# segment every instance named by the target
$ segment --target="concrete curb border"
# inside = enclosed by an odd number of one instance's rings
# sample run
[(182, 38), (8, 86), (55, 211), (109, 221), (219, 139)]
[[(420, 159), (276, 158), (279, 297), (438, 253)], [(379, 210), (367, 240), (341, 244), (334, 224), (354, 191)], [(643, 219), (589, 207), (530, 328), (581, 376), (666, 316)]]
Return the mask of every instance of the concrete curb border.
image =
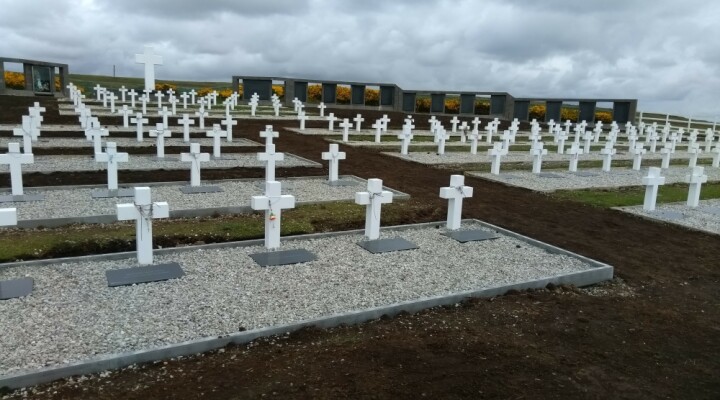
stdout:
[[(470, 298), (486, 298), (501, 295), (513, 290), (521, 290), (546, 287), (549, 283), (585, 286), (612, 279), (614, 267), (484, 222), (470, 219), (462, 222), (472, 222), (544, 249), (550, 253), (563, 254), (580, 260), (592, 266), (588, 270), (559, 275), (518, 283), (424, 298), (377, 307), (300, 321), (294, 323), (239, 332), (227, 336), (209, 337), (138, 351), (112, 354), (64, 365), (0, 376), (0, 386), (12, 389), (37, 385), (72, 376), (90, 374), (112, 369), (119, 369), (130, 365), (201, 353), (224, 347), (230, 344), (244, 344), (261, 337), (283, 334), (307, 327), (329, 328), (344, 324), (353, 325), (376, 319), (384, 315), (394, 316), (402, 312), (414, 313), (429, 308), (457, 303)], [(262, 240), (248, 241), (159, 250), (163, 253), (174, 251), (181, 251), (238, 246), (249, 246), (261, 244)], [(80, 257), (50, 260), (52, 263), (125, 258), (134, 256), (133, 252), (109, 255)], [(284, 240), (300, 240), (337, 235), (359, 234), (363, 230), (343, 231), (345, 232), (315, 234), (284, 238)], [(393, 230), (402, 231), (421, 227), (436, 226), (441, 227), (442, 223), (435, 222), (382, 228), (385, 230)], [(48, 260), (15, 263), (11, 266), (30, 265), (45, 265)]]
[[(117, 215), (98, 215), (79, 217), (53, 218), (25, 220), (19, 220), (16, 227), (27, 229), (42, 227), (50, 228), (73, 224), (108, 224), (117, 222)], [(170, 210), (170, 218), (186, 218), (211, 216), (215, 214), (231, 215), (236, 214), (246, 214), (255, 212), (250, 206), (229, 206), (197, 209)], [(122, 186), (147, 186), (151, 187), (181, 185), (188, 183), (184, 181), (178, 182), (134, 183), (129, 185), (119, 185)], [(242, 178), (238, 179), (208, 180), (202, 182), (212, 184), (237, 181), (245, 182), (252, 181), (262, 181), (262, 178)], [(299, 206), (304, 205), (352, 201), (353, 199), (302, 201), (295, 203)], [(46, 187), (34, 187), (26, 188), (32, 191), (68, 190), (68, 186), (48, 186)], [(411, 197), (406, 193), (383, 186), (385, 190), (391, 191), (397, 200), (407, 200)], [(325, 176), (309, 176), (305, 177), (296, 177), (280, 178), (281, 180), (296, 181), (314, 179), (323, 180)], [(73, 188), (86, 189), (107, 188), (102, 185), (78, 185)], [(341, 178), (354, 180), (365, 184), (365, 179), (352, 175), (342, 175)], [(358, 189), (363, 191), (363, 186), (359, 185)]]

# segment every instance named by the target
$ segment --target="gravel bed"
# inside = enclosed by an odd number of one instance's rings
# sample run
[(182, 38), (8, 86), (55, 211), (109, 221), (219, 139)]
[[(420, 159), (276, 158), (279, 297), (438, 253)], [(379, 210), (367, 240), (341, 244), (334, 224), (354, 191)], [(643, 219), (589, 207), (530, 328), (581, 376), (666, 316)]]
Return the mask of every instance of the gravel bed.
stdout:
[[(132, 198), (92, 198), (91, 193), (98, 188), (77, 188), (73, 189), (48, 190), (42, 191), (32, 189), (26, 190), (27, 194), (41, 193), (45, 195), (45, 201), (32, 202), (2, 203), (2, 207), (17, 207), (19, 220), (84, 217), (116, 214), (116, 204), (132, 202)], [(250, 207), (251, 196), (264, 193), (265, 180), (228, 180), (212, 182), (203, 182), (203, 185), (220, 186), (224, 191), (215, 193), (184, 194), (178, 189), (190, 183), (180, 183), (171, 185), (137, 184), (132, 186), (148, 186), (152, 188), (153, 201), (168, 202), (171, 211), (229, 207)], [(283, 194), (293, 194), (298, 202), (311, 202), (353, 200), (356, 192), (365, 190), (366, 180), (359, 180), (356, 186), (328, 186), (324, 177), (309, 177), (300, 179), (281, 180)], [(127, 184), (120, 187), (133, 187)]]
[[(536, 191), (551, 192), (558, 190), (567, 190), (591, 188), (611, 188), (629, 186), (642, 186), (642, 178), (648, 174), (647, 168), (637, 171), (626, 168), (617, 168), (605, 173), (600, 169), (579, 169), (580, 174), (595, 174), (595, 176), (584, 176), (564, 170), (549, 170), (543, 171), (551, 176), (534, 174), (528, 171), (519, 171), (513, 170), (499, 175), (477, 172), (467, 172), (468, 175), (505, 183), (511, 185), (525, 188)], [(672, 167), (661, 172), (666, 179), (666, 185), (685, 181), (685, 176), (690, 173), (690, 168)], [(709, 182), (720, 181), (720, 169), (705, 166), (705, 172)]]
[[(82, 138), (50, 138), (46, 136), (41, 136), (38, 141), (32, 143), (32, 148), (57, 148), (61, 147), (76, 148), (86, 148), (89, 150), (88, 154), (92, 153), (94, 146), (93, 142)], [(145, 138), (142, 142), (138, 142), (135, 138), (113, 137), (104, 137), (102, 142), (115, 142), (118, 147), (118, 151), (122, 152), (123, 148), (134, 147), (156, 147), (156, 142), (155, 138), (148, 138), (146, 133)], [(233, 142), (228, 142), (223, 139), (221, 147), (250, 147), (264, 146), (261, 143), (242, 138), (233, 138)], [(184, 142), (180, 135), (175, 135), (181, 137), (165, 139), (165, 146), (170, 146), (187, 147), (189, 152), (190, 143)], [(202, 146), (213, 146), (213, 139), (202, 137), (191, 137), (191, 143), (198, 143)], [(17, 142), (22, 143), (22, 139), (14, 138), (0, 137), (0, 148), (7, 148), (9, 142)]]
[(156, 256), (156, 263), (178, 261), (187, 275), (180, 279), (164, 282), (113, 288), (106, 287), (105, 270), (132, 267), (134, 260), (84, 262), (0, 269), (0, 279), (11, 279), (28, 276), (35, 279), (35, 289), (28, 298), (0, 301), (0, 331), (4, 333), (0, 346), (0, 374), (67, 363), (101, 355), (143, 349), (211, 336), (227, 335), (245, 329), (254, 329), (426, 297), (520, 282), (590, 269), (589, 265), (571, 257), (552, 254), (505, 235), (496, 240), (463, 244), (441, 235), (435, 227), (383, 232), (383, 237), (403, 237), (420, 246), (417, 250), (373, 255), (358, 246), (363, 237), (359, 234), (284, 242), (283, 249), (304, 248), (316, 254), (318, 261), (288, 266), (263, 268), (256, 265), (248, 255), (265, 251), (261, 246), (192, 251)]
[(702, 200), (697, 208), (688, 207), (685, 202), (677, 203), (658, 204), (655, 211), (651, 212), (643, 211), (642, 206), (622, 207), (617, 207), (616, 209), (629, 213), (678, 225), (688, 227), (692, 229), (708, 232), (714, 234), (720, 234), (720, 199), (713, 199), (709, 200)]
[[(492, 159), (488, 156), (486, 151), (480, 151), (475, 155), (470, 154), (468, 144), (468, 152), (448, 152), (441, 156), (433, 152), (411, 152), (407, 155), (403, 155), (398, 152), (383, 152), (383, 154), (428, 165), (490, 163)], [(533, 158), (528, 151), (516, 152), (511, 151), (508, 155), (503, 156), (500, 168), (502, 172), (502, 164), (516, 162), (531, 163)], [(549, 153), (543, 157), (543, 162), (551, 162), (556, 161), (569, 163), (570, 156), (566, 154)], [(599, 152), (594, 152), (587, 155), (581, 155), (578, 161), (601, 161), (603, 158)], [(617, 151), (617, 155), (613, 156), (613, 160), (632, 160), (632, 155), (623, 151)], [(681, 151), (677, 151), (671, 156), (671, 160), (683, 159), (688, 160), (690, 155), (686, 152)], [(646, 153), (642, 160), (658, 160), (662, 158), (662, 154), (658, 153)], [(712, 154), (703, 153), (699, 155), (699, 159), (712, 159)]]
[[(33, 164), (23, 164), (22, 168), (23, 172), (46, 172), (69, 171), (91, 171), (106, 170), (107, 163), (97, 162), (90, 156), (39, 156), (35, 155)], [(166, 152), (166, 157), (175, 161), (154, 161), (153, 156), (143, 155), (129, 155), (129, 162), (119, 163), (118, 171), (135, 170), (189, 170), (191, 163), (179, 161), (179, 154), (170, 154)], [(228, 159), (212, 160), (202, 163), (201, 169), (216, 168), (257, 167), (264, 167), (264, 163), (257, 160), (256, 154), (224, 154), (223, 157)], [(292, 167), (303, 166), (318, 167), (320, 164), (286, 153), (283, 161), (277, 161), (277, 167)], [(0, 174), (9, 172), (9, 165), (0, 165)], [(88, 148), (89, 154), (93, 151)]]
[[(313, 136), (313, 135), (332, 136), (337, 136), (342, 137), (343, 133), (343, 129), (339, 125), (342, 121), (336, 121), (334, 130), (330, 131), (326, 128), (306, 128), (305, 130), (301, 130), (298, 128), (285, 128), (299, 134)], [(352, 137), (353, 135), (374, 136), (375, 134), (375, 129), (367, 130), (369, 129), (361, 129), (359, 132), (355, 130), (354, 125), (349, 129), (349, 136)], [(387, 136), (391, 136), (395, 138), (402, 133), (402, 129), (388, 129), (388, 132), (382, 134), (383, 137)], [(414, 130), (412, 135), (421, 136), (434, 136), (429, 130)], [(318, 118), (327, 121), (322, 117)], [(375, 142), (366, 142), (369, 144)]]
[[(79, 123), (68, 125), (43, 125), (41, 128), (40, 140), (53, 138), (53, 132), (84, 132)], [(107, 129), (112, 136), (112, 132), (136, 133), (136, 126), (132, 124), (127, 128), (123, 127), (122, 125), (102, 124), (103, 127)], [(182, 136), (184, 127), (180, 125), (174, 125), (176, 116), (169, 119), (169, 129), (174, 136)], [(189, 132), (205, 135), (205, 133), (212, 130), (212, 125), (206, 123), (204, 129), (200, 129), (197, 125), (193, 125), (189, 126)], [(5, 124), (0, 124), (0, 132), (12, 132), (12, 130), (19, 127), (19, 125)], [(147, 140), (147, 134), (150, 129), (154, 129), (155, 125), (145, 124), (144, 127), (145, 137)], [(234, 126), (233, 132), (243, 127)], [(15, 141), (23, 139), (16, 136)], [(197, 124), (197, 119), (195, 123)]]

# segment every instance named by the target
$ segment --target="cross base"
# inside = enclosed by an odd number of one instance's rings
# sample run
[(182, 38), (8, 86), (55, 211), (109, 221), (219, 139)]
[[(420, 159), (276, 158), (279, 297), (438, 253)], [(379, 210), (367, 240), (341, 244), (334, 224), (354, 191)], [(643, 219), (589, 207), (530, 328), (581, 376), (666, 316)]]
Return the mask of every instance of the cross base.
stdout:
[(442, 234), (453, 239), (461, 243), (464, 243), (472, 241), (480, 241), (496, 239), (500, 236), (493, 232), (489, 232), (484, 230), (463, 230), (461, 231), (449, 231)]
[(28, 296), (32, 292), (34, 284), (34, 280), (31, 278), (21, 278), (12, 280), (0, 281), (0, 300), (5, 300)]
[(180, 191), (185, 194), (193, 194), (208, 193), (212, 193), (223, 192), (223, 189), (218, 186), (185, 186), (180, 188)]
[(294, 250), (275, 251), (251, 254), (249, 256), (261, 267), (286, 265), (309, 262), (316, 260), (317, 258), (314, 254), (304, 249), (292, 249)]
[(346, 179), (338, 179), (338, 180), (326, 182), (328, 186), (336, 187), (355, 186), (359, 184), (357, 181)]
[(24, 194), (22, 195), (10, 195), (0, 196), (0, 203), (7, 202), (24, 202), (41, 201), (45, 201), (45, 194)]
[(92, 198), (111, 198), (130, 197), (134, 197), (134, 189), (120, 189), (108, 190), (104, 189), (96, 190), (92, 191), (91, 194)]
[(106, 276), (109, 287), (125, 286), (130, 285), (153, 282), (162, 281), (179, 278), (184, 276), (184, 272), (177, 262), (170, 263), (113, 270), (106, 271)]
[(403, 238), (390, 238), (388, 239), (378, 239), (359, 242), (358, 245), (368, 251), (374, 254), (389, 252), (417, 249), (419, 248), (417, 245)]

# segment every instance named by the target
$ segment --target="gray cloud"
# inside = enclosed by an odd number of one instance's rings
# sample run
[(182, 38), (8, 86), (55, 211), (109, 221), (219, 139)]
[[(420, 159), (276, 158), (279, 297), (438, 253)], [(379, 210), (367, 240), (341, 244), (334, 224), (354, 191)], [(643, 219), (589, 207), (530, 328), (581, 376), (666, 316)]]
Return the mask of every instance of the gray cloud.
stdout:
[(531, 2), (518, 0), (458, 1), (248, 0), (244, 1), (98, 0), (0, 0), (0, 56), (68, 62), (73, 72), (110, 74), (114, 65), (122, 76), (141, 76), (142, 67), (134, 63), (134, 54), (141, 52), (144, 45), (152, 45), (165, 61), (157, 71), (157, 78), (229, 81), (232, 75), (286, 76), (393, 83), (408, 89), (507, 91), (517, 96), (638, 98), (642, 110), (674, 112), (707, 117), (720, 113), (720, 40), (720, 27), (715, 20), (720, 13), (720, 3), (695, 0), (684, 1), (658, 0), (651, 4), (638, 0), (579, 1), (550, 0)]

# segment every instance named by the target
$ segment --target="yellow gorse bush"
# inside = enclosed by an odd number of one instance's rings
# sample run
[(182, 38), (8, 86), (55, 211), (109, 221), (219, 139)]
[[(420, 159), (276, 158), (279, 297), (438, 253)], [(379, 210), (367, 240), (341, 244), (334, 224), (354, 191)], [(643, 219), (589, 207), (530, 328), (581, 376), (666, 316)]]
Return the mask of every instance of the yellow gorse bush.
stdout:
[(377, 89), (366, 89), (365, 92), (365, 105), (372, 106), (379, 106), (380, 102), (379, 103), (380, 91)]
[(315, 85), (309, 85), (308, 88), (308, 101), (317, 102), (323, 101), (322, 100), (322, 85), (318, 84), (313, 84)]
[(7, 88), (12, 89), (23, 90), (25, 87), (25, 78), (23, 73), (6, 71), (5, 70), (4, 75), (5, 82)]
[(155, 90), (158, 91), (162, 91), (164, 92), (170, 89), (171, 89), (177, 93), (178, 87), (176, 84), (164, 83), (156, 83), (155, 86)]

